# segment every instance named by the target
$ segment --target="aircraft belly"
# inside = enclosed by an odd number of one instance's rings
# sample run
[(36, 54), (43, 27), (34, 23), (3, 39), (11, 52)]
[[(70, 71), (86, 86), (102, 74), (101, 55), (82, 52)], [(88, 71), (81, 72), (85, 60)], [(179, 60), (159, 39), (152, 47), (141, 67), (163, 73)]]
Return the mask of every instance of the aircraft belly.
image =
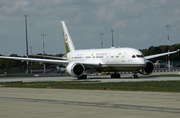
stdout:
[(139, 70), (145, 67), (147, 65), (143, 64), (110, 64), (106, 65), (102, 65), (102, 70), (105, 71), (128, 71), (135, 70)]

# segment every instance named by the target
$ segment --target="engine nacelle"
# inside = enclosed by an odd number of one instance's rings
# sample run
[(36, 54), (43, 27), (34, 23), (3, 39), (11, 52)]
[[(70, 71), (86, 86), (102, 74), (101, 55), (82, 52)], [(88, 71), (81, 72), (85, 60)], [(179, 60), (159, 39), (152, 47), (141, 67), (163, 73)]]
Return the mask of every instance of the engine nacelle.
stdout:
[(79, 77), (83, 75), (85, 71), (85, 67), (80, 63), (75, 63), (77, 62), (73, 63), (69, 63), (71, 64), (67, 65), (66, 69), (66, 72), (71, 76)]
[(152, 62), (148, 60), (146, 60), (146, 67), (143, 69), (139, 71), (139, 73), (144, 75), (148, 75), (152, 73), (154, 69), (154, 65), (153, 62)]

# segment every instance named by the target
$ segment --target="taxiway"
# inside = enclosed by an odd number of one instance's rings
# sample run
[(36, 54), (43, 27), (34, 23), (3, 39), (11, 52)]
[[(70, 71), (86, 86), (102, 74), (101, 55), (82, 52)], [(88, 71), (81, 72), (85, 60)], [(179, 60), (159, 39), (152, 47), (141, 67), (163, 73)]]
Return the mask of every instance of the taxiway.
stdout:
[[(7, 117), (20, 118), (28, 117), (49, 118), (63, 117), (74, 118), (90, 118), (94, 117), (103, 118), (110, 118), (108, 117), (117, 118), (123, 117), (134, 118), (149, 118), (156, 117), (160, 118), (179, 117), (180, 115), (180, 93), (155, 92), (137, 92), (127, 91), (93, 90), (72, 90), (52, 89), (48, 89), (14, 88), (8, 88), (0, 87), (0, 117), (3, 118)], [(159, 81), (180, 80), (180, 77), (158, 77), (153, 74), (155, 76), (141, 76), (137, 79), (132, 79), (129, 73), (125, 75), (122, 75), (122, 79), (111, 79), (109, 75), (101, 76), (89, 76), (87, 80), (92, 81), (110, 82), (131, 81)], [(62, 77), (1, 77), (0, 82), (23, 81), (23, 82), (42, 81), (80, 81), (75, 78), (66, 76)]]
[(123, 117), (134, 118), (150, 118), (154, 117), (163, 118), (176, 118), (180, 116), (180, 93), (146, 92), (117, 91), (97, 90), (72, 90), (50, 89), (41, 89), (19, 88), (5, 88), (1, 87), (0, 90), (0, 117), (3, 118), (8, 117), (19, 118), (30, 117), (47, 118), (51, 117), (52, 118), (60, 117), (77, 118), (97, 118), (95, 117), (102, 118), (110, 118), (108, 117), (117, 118)]
[[(102, 75), (88, 76), (86, 80), (90, 81), (94, 81), (109, 82), (130, 82), (147, 81), (163, 81), (176, 80), (180, 80), (180, 77), (159, 77), (155, 75), (164, 74), (179, 74), (180, 72), (178, 71), (179, 72), (175, 71), (177, 72), (169, 72), (153, 73), (153, 74), (149, 76), (150, 75), (139, 75), (139, 78), (135, 79), (133, 79), (131, 78), (132, 74), (123, 74), (122, 73), (121, 78), (114, 79), (110, 78), (110, 75)], [(17, 81), (28, 82), (45, 81), (80, 81), (76, 79), (78, 78), (68, 76), (48, 77), (40, 77), (34, 76), (36, 77), (0, 77), (0, 82), (10, 82)]]

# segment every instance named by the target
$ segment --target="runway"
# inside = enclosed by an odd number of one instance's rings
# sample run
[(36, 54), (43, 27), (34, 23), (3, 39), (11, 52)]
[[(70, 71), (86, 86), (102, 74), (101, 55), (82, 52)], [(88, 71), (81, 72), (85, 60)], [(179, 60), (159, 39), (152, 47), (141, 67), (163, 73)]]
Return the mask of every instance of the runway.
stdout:
[(180, 93), (173, 93), (151, 92), (138, 92), (116, 91), (94, 90), (72, 90), (50, 89), (41, 89), (19, 88), (6, 88), (0, 87), (0, 117), (3, 118), (7, 117), (20, 118), (28, 117), (49, 118), (63, 117), (68, 118), (110, 118), (108, 117), (117, 118), (123, 117), (134, 118), (150, 118), (154, 117), (163, 118), (167, 118), (171, 117), (176, 118), (180, 116)]
[[(91, 117), (98, 118), (110, 118), (108, 117), (117, 118), (123, 117), (134, 118), (149, 118), (156, 117), (160, 118), (179, 117), (180, 115), (180, 93), (150, 92), (137, 92), (127, 91), (93, 90), (79, 90), (45, 89), (17, 88), (8, 88), (0, 87), (0, 117), (3, 118), (7, 117), (20, 118), (28, 117), (49, 118), (63, 117), (74, 118), (93, 118)], [(122, 75), (122, 78), (118, 79), (111, 79), (109, 75), (93, 76), (88, 76), (88, 81), (114, 82), (139, 81), (159, 81), (180, 80), (180, 77), (158, 77), (154, 74), (151, 76), (141, 76), (137, 79), (132, 79), (131, 74)], [(21, 81), (25, 82), (48, 81), (82, 81), (69, 76), (63, 76), (61, 77), (0, 77), (0, 82), (4, 82)]]
[[(179, 74), (179, 70), (178, 72), (166, 72), (158, 73), (154, 73), (151, 75), (139, 75), (139, 78), (135, 79), (133, 79), (131, 78), (132, 74), (123, 74), (122, 73), (121, 78), (113, 79), (110, 78), (110, 75), (104, 75), (92, 76), (88, 76), (86, 80), (91, 81), (109, 82), (131, 82), (148, 81), (163, 81), (176, 80), (180, 80), (180, 77), (159, 77), (155, 75), (164, 74)], [(81, 81), (76, 79), (78, 78), (68, 76), (50, 77), (40, 77), (34, 76), (36, 77), (0, 77), (0, 82), (10, 82), (17, 81), (28, 82), (45, 81)]]

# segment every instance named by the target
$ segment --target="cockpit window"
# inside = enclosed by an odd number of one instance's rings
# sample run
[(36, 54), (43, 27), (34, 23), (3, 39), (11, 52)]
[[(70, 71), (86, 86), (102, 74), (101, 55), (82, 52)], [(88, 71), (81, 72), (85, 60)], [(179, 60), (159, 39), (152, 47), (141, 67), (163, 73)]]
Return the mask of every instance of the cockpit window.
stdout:
[(142, 55), (135, 55), (139, 58), (142, 58), (144, 56)]
[(136, 58), (136, 55), (133, 55), (132, 58)]
[(140, 55), (135, 55), (139, 58), (142, 56)]
[(132, 58), (137, 58), (135, 57), (139, 58), (143, 58), (145, 56), (141, 55), (133, 55)]

